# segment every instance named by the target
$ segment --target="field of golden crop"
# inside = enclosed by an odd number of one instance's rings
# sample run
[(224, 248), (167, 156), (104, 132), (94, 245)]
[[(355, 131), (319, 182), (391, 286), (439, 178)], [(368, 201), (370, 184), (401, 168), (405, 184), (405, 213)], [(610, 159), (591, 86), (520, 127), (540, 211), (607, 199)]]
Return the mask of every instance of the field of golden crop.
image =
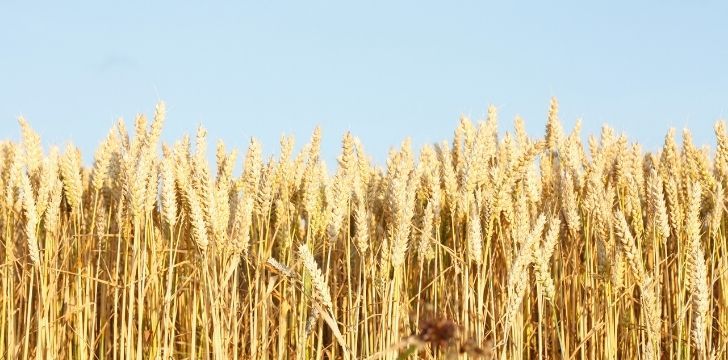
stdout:
[(242, 175), (233, 174), (238, 153), (217, 142), (215, 164), (209, 164), (205, 129), (171, 144), (159, 144), (166, 107), (159, 103), (149, 126), (145, 115), (136, 117), (133, 137), (120, 120), (97, 149), (92, 166), (83, 166), (77, 147), (43, 149), (38, 134), (21, 117), (19, 142), (0, 141), (0, 358), (5, 359), (423, 359), (728, 359), (728, 270), (726, 194), (728, 183), (728, 135), (724, 122), (716, 123), (717, 150), (696, 146), (685, 129), (680, 145), (669, 130), (661, 150), (652, 154), (606, 126), (584, 146), (578, 125), (568, 134), (560, 126), (556, 99), (551, 102), (544, 138), (529, 138), (520, 119), (516, 119), (513, 133), (498, 134), (496, 109), (491, 107), (484, 121), (461, 120), (450, 141), (425, 146), (415, 154), (408, 141), (390, 152), (384, 167), (375, 166), (353, 134), (345, 133), (338, 162), (329, 172), (320, 157), (320, 131), (295, 155), (293, 137), (282, 137), (277, 157), (263, 158), (261, 144), (253, 138), (244, 157)]

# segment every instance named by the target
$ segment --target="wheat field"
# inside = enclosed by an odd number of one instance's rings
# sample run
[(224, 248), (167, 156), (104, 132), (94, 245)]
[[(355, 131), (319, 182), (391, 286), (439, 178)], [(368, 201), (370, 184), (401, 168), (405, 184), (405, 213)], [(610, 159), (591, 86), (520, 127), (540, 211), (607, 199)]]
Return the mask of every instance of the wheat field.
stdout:
[(715, 123), (716, 150), (695, 145), (687, 129), (678, 144), (673, 129), (666, 134), (663, 147), (652, 154), (606, 125), (584, 145), (579, 125), (567, 132), (560, 126), (557, 100), (552, 98), (543, 138), (530, 138), (517, 117), (513, 132), (499, 133), (496, 108), (491, 107), (482, 122), (461, 118), (451, 139), (413, 151), (408, 140), (389, 152), (385, 166), (376, 166), (355, 136), (345, 133), (337, 163), (329, 171), (320, 154), (321, 131), (317, 128), (298, 154), (292, 137), (282, 136), (276, 157), (264, 158), (261, 142), (252, 138), (242, 160), (242, 174), (233, 174), (239, 155), (219, 141), (215, 148), (215, 164), (211, 164), (204, 127), (172, 144), (160, 144), (166, 106), (158, 104), (151, 119), (137, 115), (132, 136), (121, 119), (101, 142), (90, 166), (84, 166), (79, 150), (71, 144), (44, 149), (37, 133), (25, 119), (19, 118), (20, 141), (0, 141), (0, 292), (0, 359), (460, 359), (728, 359), (728, 270), (726, 194), (728, 183), (728, 135), (724, 121)]

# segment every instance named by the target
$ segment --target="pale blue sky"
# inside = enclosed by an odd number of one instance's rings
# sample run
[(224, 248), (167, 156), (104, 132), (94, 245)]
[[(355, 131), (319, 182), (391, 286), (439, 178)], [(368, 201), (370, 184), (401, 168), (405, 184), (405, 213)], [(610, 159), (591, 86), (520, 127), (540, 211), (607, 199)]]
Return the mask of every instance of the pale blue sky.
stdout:
[(348, 129), (361, 138), (367, 150), (380, 162), (389, 148), (409, 135), (417, 146), (450, 137), (461, 113), (480, 119), (490, 103), (499, 108), (501, 130), (509, 129), (516, 113), (524, 117), (531, 135), (541, 135), (551, 95), (560, 98), (562, 123), (570, 127), (578, 117), (583, 118), (584, 132), (596, 132), (604, 121), (652, 149), (660, 144), (668, 127), (691, 127), (697, 143), (713, 143), (712, 123), (728, 113), (728, 6), (719, 1), (611, 2), (538, 2), (502, 5), (475, 2), (369, 1), (359, 4), (313, 1), (197, 4), (190, 2), (38, 2), (5, 1), (0, 4), (0, 138), (17, 138), (16, 116), (23, 114), (48, 142), (62, 145), (72, 139), (84, 152), (87, 160), (116, 118), (122, 115), (130, 125), (136, 112), (151, 113), (158, 98), (166, 101), (169, 109), (164, 139), (170, 141), (204, 123), (213, 139), (220, 138), (244, 150), (251, 135), (261, 139), (267, 152), (277, 150), (280, 133), (295, 133), (299, 145), (307, 140), (315, 124), (323, 125), (325, 153), (330, 160), (338, 153), (340, 135)]

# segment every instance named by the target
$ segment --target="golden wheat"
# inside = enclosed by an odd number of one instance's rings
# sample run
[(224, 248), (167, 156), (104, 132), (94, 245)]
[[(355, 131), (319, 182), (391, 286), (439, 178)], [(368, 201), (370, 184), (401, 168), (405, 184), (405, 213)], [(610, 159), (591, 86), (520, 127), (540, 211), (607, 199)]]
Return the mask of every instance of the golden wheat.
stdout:
[(322, 132), (318, 127), (297, 154), (293, 137), (282, 136), (279, 155), (264, 158), (263, 143), (251, 138), (240, 174), (235, 172), (238, 151), (218, 140), (212, 164), (207, 153), (207, 131), (201, 125), (192, 139), (186, 135), (173, 144), (160, 144), (167, 107), (158, 103), (151, 122), (142, 114), (135, 116), (132, 135), (121, 118), (103, 139), (87, 168), (74, 144), (44, 149), (39, 134), (21, 117), (19, 142), (0, 142), (0, 262), (0, 359), (115, 359), (156, 358), (229, 359), (448, 358), (525, 359), (728, 358), (728, 270), (725, 190), (728, 185), (728, 136), (724, 121), (715, 122), (716, 150), (694, 145), (691, 132), (668, 130), (662, 147), (651, 153), (607, 126), (583, 144), (580, 122), (568, 133), (562, 128), (556, 99), (551, 99), (543, 137), (530, 137), (520, 116), (514, 120), (512, 133), (499, 134), (497, 108), (489, 106), (485, 120), (460, 119), (450, 140), (425, 145), (416, 154), (408, 139), (390, 152), (384, 167), (371, 160), (354, 134), (344, 133), (335, 168), (327, 169), (321, 153)]

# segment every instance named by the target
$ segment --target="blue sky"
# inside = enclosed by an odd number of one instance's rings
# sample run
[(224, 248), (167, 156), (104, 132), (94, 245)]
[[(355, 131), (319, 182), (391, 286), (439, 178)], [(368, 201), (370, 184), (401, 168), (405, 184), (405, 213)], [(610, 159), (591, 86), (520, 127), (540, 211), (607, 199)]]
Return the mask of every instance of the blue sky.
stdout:
[(497, 105), (502, 132), (511, 128), (513, 116), (521, 114), (531, 134), (541, 136), (551, 95), (560, 99), (562, 122), (568, 127), (582, 117), (585, 133), (597, 132), (605, 121), (651, 150), (659, 145), (669, 127), (691, 127), (697, 143), (713, 144), (713, 122), (728, 115), (728, 7), (719, 1), (683, 2), (540, 2), (524, 3), (367, 1), (356, 4), (339, 2), (236, 2), (201, 5), (190, 2), (67, 2), (35, 3), (4, 0), (0, 6), (0, 138), (18, 138), (16, 117), (23, 114), (42, 135), (45, 143), (63, 144), (72, 139), (89, 158), (116, 118), (122, 115), (130, 125), (136, 112), (151, 113), (157, 100), (166, 100), (169, 109), (164, 138), (168, 142), (204, 123), (213, 139), (222, 138), (229, 145), (245, 148), (251, 135), (259, 138), (267, 151), (276, 152), (280, 133), (294, 133), (299, 145), (306, 142), (314, 125), (321, 124), (324, 134), (323, 150), (330, 160), (337, 154), (341, 135), (348, 129), (362, 139), (366, 150), (381, 162), (388, 149), (409, 135), (417, 146), (450, 138), (461, 113), (476, 119), (483, 117), (489, 104)]

